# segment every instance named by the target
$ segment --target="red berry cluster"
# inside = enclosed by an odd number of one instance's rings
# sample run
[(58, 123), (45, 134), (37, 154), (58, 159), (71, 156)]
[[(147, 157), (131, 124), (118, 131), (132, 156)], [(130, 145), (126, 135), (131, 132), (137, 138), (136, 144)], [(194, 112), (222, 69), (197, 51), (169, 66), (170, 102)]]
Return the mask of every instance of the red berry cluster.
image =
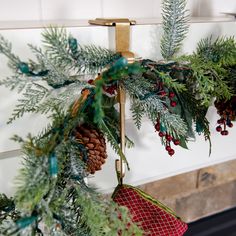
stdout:
[(216, 131), (222, 133), (220, 134), (224, 136), (228, 135), (229, 132), (228, 131), (226, 128), (228, 127), (231, 128), (233, 127), (233, 124), (229, 118), (228, 116), (226, 119), (222, 116), (218, 121), (217, 120), (218, 126), (216, 127)]
[(233, 96), (230, 100), (226, 101), (219, 100), (214, 102), (216, 109), (217, 107), (217, 112), (220, 116), (220, 119), (217, 121), (218, 125), (216, 128), (217, 131), (221, 133), (221, 135), (225, 136), (228, 135), (229, 131), (228, 133), (227, 127), (232, 128), (233, 126), (232, 120), (233, 121), (234, 121), (236, 116), (236, 96)]
[(170, 100), (170, 104), (173, 108), (174, 107), (177, 105), (177, 102), (172, 99), (175, 97), (175, 93), (173, 92), (169, 92), (169, 95), (168, 96)]
[[(112, 85), (103, 86), (103, 90), (107, 93), (111, 95), (114, 95), (116, 93), (117, 89), (117, 85), (116, 84), (112, 84)], [(92, 85), (94, 84), (94, 80), (92, 79), (91, 79), (87, 81), (89, 82), (88, 83)]]
[(170, 105), (171, 107), (175, 107), (177, 104), (177, 102), (173, 100), (175, 96), (175, 93), (171, 91), (168, 94), (165, 90), (163, 86), (163, 83), (161, 82), (160, 81), (157, 85), (158, 91), (158, 95), (162, 97), (163, 98), (164, 98), (168, 97), (170, 101)]
[(161, 125), (159, 120), (158, 119), (155, 125), (155, 129), (158, 133), (162, 140), (165, 144), (165, 148), (168, 153), (170, 156), (174, 155), (175, 151), (174, 150), (171, 146), (171, 142), (175, 143), (173, 144), (175, 145), (179, 145), (180, 143), (181, 142), (177, 139), (175, 139), (169, 134), (165, 131), (161, 130)]
[(117, 85), (110, 85), (108, 86), (104, 86), (103, 88), (105, 92), (111, 95), (114, 95), (116, 93), (117, 89)]

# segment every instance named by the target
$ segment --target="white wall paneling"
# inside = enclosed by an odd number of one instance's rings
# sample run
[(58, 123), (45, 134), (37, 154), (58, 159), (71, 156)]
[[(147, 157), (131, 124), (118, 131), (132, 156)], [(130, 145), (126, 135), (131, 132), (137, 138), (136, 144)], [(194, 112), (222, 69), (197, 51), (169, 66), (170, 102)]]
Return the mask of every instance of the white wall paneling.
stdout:
[(19, 0), (21, 1), (13, 0), (0, 0), (0, 21), (9, 21), (28, 20), (41, 20), (41, 0)]
[(21, 165), (20, 165), (22, 160), (18, 157), (13, 157), (9, 158), (0, 160), (0, 192), (8, 195), (12, 195), (16, 188), (16, 180), (15, 178), (19, 169)]
[[(0, 10), (0, 21), (47, 20), (55, 20), (62, 19), (60, 20), (77, 19), (87, 19), (99, 17), (119, 17), (146, 18), (161, 17), (161, 0), (145, 0), (147, 1), (139, 0), (19, 0), (0, 0), (1, 7)], [(226, 0), (222, 1), (216, 0), (187, 0), (187, 7), (190, 11), (190, 15), (195, 17), (206, 16), (222, 16), (222, 12), (236, 12), (236, 0)]]
[(222, 13), (227, 12), (236, 12), (236, 1), (234, 0), (226, 0), (222, 1), (214, 0), (197, 0), (199, 5), (199, 11), (198, 16), (222, 16)]
[(103, 0), (103, 11), (104, 17), (117, 17), (138, 18), (145, 18), (156, 17), (158, 16), (153, 14), (157, 13), (155, 8), (159, 9), (156, 5), (154, 9), (154, 4), (155, 0), (145, 0), (147, 1), (139, 0), (123, 0), (115, 1), (107, 0)]
[[(201, 167), (221, 162), (235, 158), (236, 154), (234, 147), (234, 141), (236, 137), (236, 128), (231, 129), (229, 136), (223, 137), (215, 132), (215, 128), (217, 117), (215, 109), (209, 109), (208, 116), (211, 122), (213, 150), (211, 157), (208, 157), (208, 143), (205, 142), (202, 136), (197, 137), (196, 141), (189, 144), (189, 150), (184, 150), (180, 148), (176, 148), (176, 155), (170, 158), (161, 146), (160, 141), (151, 124), (145, 119), (142, 129), (138, 131), (134, 128), (127, 103), (127, 132), (130, 138), (134, 140), (136, 144), (135, 148), (127, 151), (127, 156), (131, 167), (131, 171), (126, 176), (125, 182), (133, 184), (139, 184), (192, 170)], [(0, 157), (2, 152), (13, 150), (19, 147), (8, 139), (15, 133), (24, 135), (30, 132), (35, 133), (47, 124), (48, 120), (44, 117), (32, 116), (28, 116), (15, 122), (9, 126), (5, 124), (19, 95), (0, 87)], [(154, 25), (139, 25), (131, 27), (131, 50), (135, 52), (137, 56), (141, 56), (145, 58), (160, 59), (160, 51), (159, 47), (161, 26), (158, 24)], [(233, 20), (232, 22), (217, 22), (191, 23), (190, 27), (190, 31), (184, 43), (182, 53), (191, 53), (195, 48), (197, 43), (202, 37), (206, 37), (210, 35), (236, 35), (236, 24)], [(39, 45), (41, 37), (41, 29), (20, 29), (16, 30), (6, 30), (0, 31), (1, 34), (12, 42), (13, 46), (13, 51), (24, 60), (32, 56), (26, 45), (28, 43)], [(106, 47), (110, 47), (112, 39), (110, 36), (115, 31), (111, 28), (96, 26), (88, 27), (76, 27), (68, 29), (78, 40), (82, 44), (94, 44)], [(116, 184), (116, 179), (114, 169), (114, 160), (116, 156), (109, 146), (108, 149), (109, 157), (102, 171), (93, 176), (89, 180), (90, 184), (95, 185), (103, 192), (111, 191)], [(5, 192), (8, 194), (12, 194), (14, 190), (12, 182), (13, 178), (17, 173), (20, 164), (20, 157), (0, 159), (0, 192)], [(0, 78), (4, 78), (9, 74), (4, 57), (0, 56), (0, 69), (1, 73)]]
[(101, 0), (68, 0), (70, 1), (62, 0), (41, 0), (42, 4), (42, 19), (44, 20), (63, 19), (87, 19), (92, 18), (101, 17), (102, 9)]

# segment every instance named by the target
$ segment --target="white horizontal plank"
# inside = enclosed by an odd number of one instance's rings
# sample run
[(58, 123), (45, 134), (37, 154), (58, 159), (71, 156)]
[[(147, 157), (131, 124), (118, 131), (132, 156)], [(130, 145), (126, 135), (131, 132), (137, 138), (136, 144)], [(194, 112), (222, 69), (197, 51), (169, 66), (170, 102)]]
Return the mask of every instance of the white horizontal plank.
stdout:
[[(71, 20), (37, 20), (15, 21), (0, 21), (0, 30), (22, 29), (40, 29), (51, 26), (68, 27), (97, 27), (99, 26), (90, 25), (88, 22), (89, 19), (75, 19)], [(222, 22), (235, 22), (235, 20), (234, 16), (223, 16), (221, 17), (193, 17), (190, 19), (190, 23), (203, 23)], [(161, 18), (136, 18), (134, 17), (129, 19), (135, 20), (137, 25), (146, 25), (161, 24)], [(94, 18), (89, 18), (92, 19), (96, 19)]]
[(21, 156), (22, 152), (21, 154), (21, 149), (15, 149), (17, 150), (13, 150), (0, 153), (0, 160), (11, 158), (12, 158), (16, 157)]

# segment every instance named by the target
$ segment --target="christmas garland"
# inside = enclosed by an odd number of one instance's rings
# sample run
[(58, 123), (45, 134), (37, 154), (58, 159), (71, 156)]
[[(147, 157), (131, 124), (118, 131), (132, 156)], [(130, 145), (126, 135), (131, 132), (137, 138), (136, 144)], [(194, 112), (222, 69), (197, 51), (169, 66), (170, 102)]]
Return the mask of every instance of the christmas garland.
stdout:
[[(130, 96), (132, 116), (137, 128), (141, 127), (143, 116), (148, 117), (170, 156), (174, 155), (174, 146), (179, 145), (187, 149), (187, 141), (195, 137), (196, 133), (203, 133), (206, 139), (210, 141), (209, 121), (205, 117), (208, 107), (214, 99), (220, 118), (216, 128), (223, 136), (228, 134), (227, 127), (232, 127), (236, 111), (236, 41), (232, 38), (202, 39), (193, 55), (175, 57), (188, 29), (184, 0), (167, 0), (163, 6), (163, 26), (164, 32), (161, 42), (163, 61), (155, 61), (144, 59), (131, 64), (119, 54), (106, 49), (94, 46), (83, 46), (63, 29), (51, 28), (43, 32), (44, 49), (29, 45), (38, 60), (25, 62), (12, 52), (10, 43), (0, 36), (0, 52), (8, 57), (13, 76), (1, 81), (0, 84), (13, 90), (17, 90), (23, 97), (19, 99), (9, 123), (27, 113), (39, 113), (47, 115), (51, 118), (51, 123), (36, 138), (29, 135), (26, 140), (16, 135), (13, 139), (21, 143), (25, 161), (19, 176), (19, 186), (13, 201), (2, 194), (0, 201), (0, 233), (5, 235), (115, 235), (120, 231), (124, 235), (142, 235), (142, 231), (132, 222), (126, 209), (103, 199), (84, 182), (84, 178), (100, 170), (107, 157), (105, 139), (129, 166), (127, 161), (120, 147), (119, 114), (116, 108), (118, 84), (122, 83), (126, 92)], [(134, 143), (126, 136), (126, 145), (131, 147)]]

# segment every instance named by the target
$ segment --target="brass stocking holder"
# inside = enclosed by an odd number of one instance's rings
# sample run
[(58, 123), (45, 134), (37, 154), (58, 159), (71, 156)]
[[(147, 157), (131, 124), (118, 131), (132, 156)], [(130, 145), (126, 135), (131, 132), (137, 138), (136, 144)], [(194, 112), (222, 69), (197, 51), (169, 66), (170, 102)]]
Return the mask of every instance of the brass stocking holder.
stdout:
[[(90, 25), (91, 24), (103, 26), (115, 26), (115, 35), (116, 51), (120, 53), (124, 57), (128, 60), (128, 63), (133, 63), (134, 61), (134, 53), (133, 53), (129, 51), (130, 43), (130, 25), (133, 25), (137, 22), (124, 18), (112, 19), (98, 18), (94, 20), (89, 20)], [(126, 100), (124, 88), (122, 83), (119, 84), (118, 95), (119, 102), (120, 116), (120, 128), (121, 148), (122, 152), (125, 153), (125, 102)], [(125, 165), (124, 161), (120, 158), (119, 160), (116, 160), (116, 170), (118, 177), (120, 185), (121, 184), (123, 183), (123, 178), (125, 175)]]

